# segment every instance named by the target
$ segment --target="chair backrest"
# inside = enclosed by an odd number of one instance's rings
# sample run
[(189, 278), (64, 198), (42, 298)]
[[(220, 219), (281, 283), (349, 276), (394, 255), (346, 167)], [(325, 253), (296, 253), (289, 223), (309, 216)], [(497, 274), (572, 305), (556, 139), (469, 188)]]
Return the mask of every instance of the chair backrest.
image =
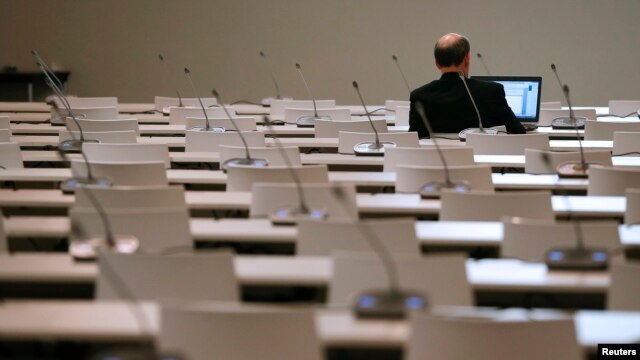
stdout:
[[(76, 117), (78, 119), (103, 120), (117, 120), (119, 117), (119, 113), (117, 107), (113, 106), (114, 107), (71, 107), (72, 112)], [(63, 114), (67, 114), (66, 110)]]
[[(163, 111), (166, 107), (177, 107), (180, 103), (179, 98), (175, 97), (166, 97), (156, 96), (154, 99), (154, 105), (155, 110), (159, 111)], [(197, 98), (182, 98), (183, 106), (195, 107), (199, 107), (200, 104)], [(206, 107), (219, 104), (218, 103), (216, 98), (201, 98), (203, 105)]]
[(395, 112), (395, 125), (398, 126), (408, 126), (409, 124), (409, 120), (410, 106), (397, 106)]
[[(395, 172), (398, 165), (436, 166), (442, 166), (442, 162), (440, 156), (435, 148), (421, 148), (417, 147), (411, 148), (397, 147), (386, 149), (385, 151), (383, 171), (388, 172)], [(448, 166), (462, 166), (475, 164), (473, 152), (473, 148), (467, 147), (456, 146), (454, 147), (441, 147), (442, 151)]]
[[(458, 254), (424, 256), (418, 255), (399, 255), (394, 257), (400, 288), (422, 292), (430, 305), (450, 305), (471, 306), (473, 302), (472, 290), (467, 279), (465, 264), (465, 256)], [(384, 265), (376, 255), (362, 253), (337, 253), (333, 258), (333, 271), (329, 286), (328, 302), (333, 305), (353, 304), (355, 297), (364, 290), (383, 289), (389, 287), (389, 282)]]
[[(351, 121), (351, 113), (349, 108), (325, 108), (321, 109), (318, 109), (318, 115), (323, 116), (329, 116), (330, 120), (339, 121)], [(284, 121), (290, 123), (295, 123), (300, 117), (305, 116), (313, 116), (315, 110), (307, 108), (285, 108), (284, 113)]]
[(0, 116), (0, 129), (9, 130), (10, 130), (10, 118), (7, 116)]
[(267, 183), (293, 183), (295, 181), (291, 173), (293, 170), (301, 183), (329, 183), (327, 165), (294, 166), (290, 168), (283, 166), (251, 167), (253, 166), (236, 166), (227, 168), (227, 180), (226, 191), (251, 191), (253, 184), (258, 182)]
[(386, 99), (385, 104), (386, 115), (393, 115), (399, 106), (403, 106), (407, 107), (410, 106), (410, 101), (406, 100), (387, 100)]
[[(358, 220), (358, 210), (356, 202), (356, 195), (355, 186), (351, 185), (333, 185), (328, 183), (320, 184), (315, 183), (311, 184), (303, 184), (305, 201), (309, 207), (324, 209), (328, 214), (328, 219), (343, 219)], [(289, 183), (257, 183), (253, 185), (249, 216), (253, 218), (262, 218), (277, 210), (285, 208), (295, 208), (299, 205), (300, 201), (296, 185)]]
[(495, 192), (473, 191), (466, 193), (461, 193), (445, 191), (441, 194), (441, 207), (439, 219), (443, 221), (498, 221), (505, 216), (515, 216), (536, 219), (553, 220), (555, 217), (551, 201), (551, 193), (546, 191)]
[(468, 134), (466, 142), (466, 145), (473, 148), (474, 155), (524, 155), (525, 149), (529, 149), (550, 150), (549, 139), (549, 134), (520, 134), (498, 135), (476, 134)]
[[(372, 131), (362, 133), (352, 132), (340, 131), (338, 135), (338, 152), (341, 154), (354, 154), (354, 146), (359, 143), (367, 141), (375, 141), (375, 135)], [(387, 142), (393, 142), (399, 147), (419, 147), (419, 140), (416, 132), (399, 132), (395, 133), (380, 133), (379, 136), (380, 141)]]
[[(186, 125), (186, 118), (197, 118), (204, 117), (204, 113), (198, 103), (198, 106), (190, 107), (174, 107), (170, 108), (169, 124), (174, 125)], [(226, 113), (222, 107), (214, 107), (210, 108), (206, 108), (207, 117), (212, 118), (222, 118), (226, 117)], [(235, 116), (235, 111), (231, 108), (227, 108), (231, 116)]]
[[(150, 186), (142, 187), (120, 186), (115, 186), (104, 188), (95, 188), (91, 191), (94, 196), (105, 209), (129, 209), (134, 208), (151, 210), (155, 208), (182, 208), (187, 209), (184, 190), (182, 186), (175, 185), (171, 186)], [(80, 191), (75, 194), (75, 200), (74, 207), (81, 208), (93, 208), (92, 203), (84, 191)]]
[[(92, 175), (99, 178), (103, 177), (110, 178), (112, 185), (123, 186), (141, 186), (168, 185), (166, 166), (164, 162), (158, 161), (154, 162), (90, 162)], [(84, 161), (76, 160), (72, 160), (71, 165), (72, 173), (74, 177), (87, 178), (87, 169)]]
[[(338, 138), (339, 132), (343, 131), (347, 132), (366, 133), (372, 131), (371, 125), (368, 120), (339, 121), (329, 120), (315, 120), (314, 133), (316, 138)], [(382, 119), (372, 120), (372, 121), (376, 130), (380, 133), (387, 133), (388, 131), (386, 120)]]
[(598, 121), (587, 121), (585, 125), (585, 133), (584, 140), (613, 140), (615, 132), (640, 132), (640, 121), (608, 121), (600, 120)]
[(540, 108), (543, 109), (561, 109), (562, 107), (562, 105), (560, 101), (551, 101), (549, 102), (541, 102), (540, 104)]
[[(76, 119), (83, 131), (92, 132), (126, 131), (134, 131), (137, 137), (140, 135), (139, 125), (136, 119), (103, 120), (98, 120)], [(66, 127), (68, 131), (79, 131), (75, 122), (69, 118), (66, 119)]]
[(0, 129), (0, 142), (5, 142), (3, 143), (11, 142), (11, 131), (9, 130), (4, 129)]
[(516, 318), (512, 315), (481, 316), (473, 314), (469, 317), (456, 316), (454, 310), (449, 313), (436, 314), (422, 313), (413, 313), (410, 321), (411, 335), (407, 349), (407, 360), (432, 359), (446, 359), (451, 360), (474, 359), (508, 360), (515, 359), (523, 360), (556, 359), (579, 360), (583, 358), (582, 350), (579, 346), (573, 319), (562, 316), (557, 318), (529, 319), (525, 312)]
[(640, 184), (635, 189), (626, 189), (626, 208), (624, 220), (625, 224), (640, 224)]
[[(554, 221), (517, 218), (503, 218), (504, 235), (501, 247), (501, 257), (517, 258), (529, 261), (544, 261), (546, 252), (552, 247), (563, 246), (573, 246), (577, 244), (576, 233), (576, 225), (571, 222), (558, 223)], [(620, 243), (618, 228), (618, 223), (614, 221), (593, 221), (589, 222), (581, 221), (579, 224), (585, 245), (612, 250), (619, 247)]]
[[(233, 119), (236, 124), (241, 131), (255, 131), (257, 128), (256, 121), (256, 117), (235, 117), (234, 115)], [(232, 122), (226, 117), (218, 117), (214, 118), (209, 118), (209, 122), (211, 127), (223, 127), (227, 131), (235, 131), (235, 128)], [(206, 120), (202, 115), (199, 117), (189, 117), (185, 119), (186, 129), (190, 129), (197, 126), (202, 127), (206, 126)]]
[[(300, 152), (298, 147), (284, 147), (280, 148), (274, 147), (250, 147), (250, 153), (251, 157), (259, 159), (265, 159), (269, 166), (286, 166), (287, 162), (283, 157), (282, 152), (284, 152), (291, 166), (302, 166)], [(233, 146), (221, 145), (219, 148), (221, 164), (232, 158), (244, 158), (246, 155), (245, 148), (241, 146)]]
[(20, 147), (18, 143), (4, 142), (0, 142), (0, 166), (6, 169), (15, 168), (24, 168)]
[(609, 114), (614, 115), (621, 116), (625, 116), (636, 113), (640, 108), (640, 100), (610, 100), (608, 106), (609, 104)]
[(610, 269), (611, 275), (611, 283), (608, 289), (607, 300), (607, 309), (621, 311), (640, 311), (640, 301), (637, 300), (640, 298), (640, 281), (637, 280), (640, 278), (640, 262), (635, 261), (633, 262), (613, 262)]
[(615, 156), (620, 156), (623, 154), (627, 154), (630, 156), (640, 156), (640, 132), (623, 132), (615, 131), (613, 137), (613, 145), (612, 154)]
[[(542, 108), (541, 106), (539, 119), (538, 124), (540, 126), (551, 126), (552, 121), (557, 118), (564, 117), (570, 117), (569, 109), (560, 109)], [(590, 120), (597, 120), (597, 114), (595, 109), (574, 109), (574, 117), (583, 117)]]
[[(83, 131), (85, 138), (88, 139), (98, 140), (102, 144), (133, 144), (137, 143), (137, 135), (135, 131), (131, 130), (125, 131), (113, 131), (93, 132)], [(62, 141), (80, 138), (80, 131), (69, 131), (65, 129), (60, 129), (59, 134), (59, 140)]]
[[(529, 149), (525, 149), (525, 173), (532, 174), (551, 174), (556, 173), (556, 167), (561, 163), (569, 161), (580, 161), (581, 156), (579, 151), (562, 152), (558, 152), (546, 150)], [(598, 163), (605, 166), (612, 166), (611, 152), (608, 150), (584, 150), (584, 156), (586, 161), (590, 163)]]
[[(187, 130), (185, 133), (185, 152), (220, 152), (219, 145), (239, 146), (243, 146), (243, 142), (237, 132), (228, 132), (220, 133), (196, 131)], [(264, 132), (256, 131), (252, 131), (250, 132), (242, 132), (243, 135), (249, 147), (266, 147)]]
[(311, 256), (329, 256), (335, 251), (364, 252), (374, 253), (376, 249), (371, 247), (369, 236), (373, 233), (383, 245), (387, 251), (393, 254), (410, 254), (419, 255), (421, 250), (416, 234), (414, 219), (391, 219), (364, 221), (337, 219), (324, 221), (302, 221), (297, 224), (298, 233), (296, 245), (296, 254)]
[[(313, 109), (313, 100), (295, 100), (273, 99), (270, 105), (270, 118), (273, 120), (284, 120), (284, 116), (285, 108), (300, 108)], [(316, 100), (316, 109), (336, 108), (336, 104), (335, 100)]]
[(589, 180), (587, 192), (589, 196), (624, 196), (626, 189), (640, 187), (640, 169), (630, 168), (610, 167), (606, 167), (594, 165), (589, 167)]
[[(191, 253), (176, 255), (122, 254), (109, 251), (103, 251), (99, 253), (98, 263), (99, 273), (96, 285), (96, 299), (101, 300), (131, 300), (129, 296), (141, 300), (154, 300), (168, 298), (183, 300), (239, 301), (239, 287), (236, 280), (233, 262), (233, 255), (229, 253)], [(120, 284), (115, 281), (122, 282), (131, 295), (121, 292)]]
[[(66, 98), (67, 99), (71, 108), (75, 108), (106, 107), (118, 107), (118, 97), (75, 97), (71, 96)], [(64, 108), (59, 98), (55, 98), (55, 102), (59, 105), (60, 108)]]
[[(417, 193), (426, 184), (432, 182), (444, 182), (446, 178), (443, 166), (426, 166), (404, 165), (398, 165), (396, 168), (396, 180), (395, 189), (397, 193)], [(494, 192), (494, 185), (492, 181), (491, 168), (489, 165), (468, 165), (464, 166), (448, 166), (450, 179), (455, 182), (458, 181), (467, 181), (471, 189)]]
[(320, 342), (316, 332), (317, 326), (313, 311), (309, 309), (288, 309), (284, 307), (213, 303), (201, 304), (171, 304), (161, 308), (162, 325), (158, 337), (158, 346), (163, 353), (178, 353), (190, 360), (229, 359), (250, 359), (273, 360), (289, 359), (304, 360), (319, 360), (323, 358)]
[(164, 162), (166, 168), (171, 168), (168, 146), (165, 144), (118, 144), (94, 143), (83, 143), (83, 150), (85, 154), (90, 162), (113, 162), (126, 163), (130, 162), (134, 163), (139, 162)]

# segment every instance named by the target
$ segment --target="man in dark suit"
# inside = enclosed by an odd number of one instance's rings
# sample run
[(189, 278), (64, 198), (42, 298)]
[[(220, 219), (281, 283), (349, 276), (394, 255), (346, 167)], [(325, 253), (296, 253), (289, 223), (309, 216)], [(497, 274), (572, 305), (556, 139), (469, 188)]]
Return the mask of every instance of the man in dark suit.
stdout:
[[(412, 91), (410, 97), (411, 102), (410, 113), (410, 131), (417, 131), (420, 138), (429, 136), (428, 132), (421, 119), (415, 109), (415, 101), (421, 101), (434, 132), (441, 133), (457, 133), (468, 128), (479, 128), (478, 116), (461, 77), (468, 77), (470, 64), (470, 45), (468, 39), (458, 34), (451, 33), (443, 36), (435, 45), (434, 53), (436, 66), (442, 73), (441, 78)], [(525, 129), (517, 119), (507, 103), (503, 86), (497, 83), (470, 79), (464, 79), (476, 103), (484, 128), (505, 125), (508, 133), (525, 134)]]

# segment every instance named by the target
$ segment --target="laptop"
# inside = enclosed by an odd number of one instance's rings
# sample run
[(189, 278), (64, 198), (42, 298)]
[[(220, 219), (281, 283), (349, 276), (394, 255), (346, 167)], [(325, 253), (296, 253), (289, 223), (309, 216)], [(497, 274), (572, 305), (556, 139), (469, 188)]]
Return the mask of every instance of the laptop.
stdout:
[(540, 112), (541, 87), (542, 77), (536, 76), (472, 76), (473, 79), (496, 82), (504, 86), (506, 100), (516, 117), (524, 126), (531, 125), (536, 125), (539, 120)]

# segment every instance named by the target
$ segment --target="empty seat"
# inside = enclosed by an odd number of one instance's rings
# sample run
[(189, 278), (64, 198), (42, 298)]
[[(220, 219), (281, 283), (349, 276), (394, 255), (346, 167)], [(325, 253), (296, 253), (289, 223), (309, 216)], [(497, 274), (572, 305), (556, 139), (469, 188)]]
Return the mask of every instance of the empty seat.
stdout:
[[(111, 107), (71, 107), (72, 114), (76, 116), (76, 118), (80, 119), (101, 120), (117, 120), (119, 117), (118, 109), (115, 106)], [(70, 116), (66, 110), (63, 110), (63, 114)]]
[(171, 167), (168, 146), (165, 144), (117, 144), (95, 143), (83, 143), (83, 150), (85, 154), (90, 162), (116, 162), (125, 163), (130, 162), (134, 163), (139, 162), (164, 162), (167, 169)]
[[(133, 144), (137, 143), (137, 135), (135, 131), (131, 130), (125, 131), (104, 131), (100, 132), (88, 131), (82, 131), (86, 139), (98, 140), (102, 144)], [(62, 128), (59, 132), (59, 141), (64, 141), (74, 139), (80, 139), (80, 131), (69, 131)]]
[(597, 166), (590, 166), (589, 172), (588, 195), (591, 196), (624, 196), (626, 189), (640, 187), (640, 169), (630, 168), (609, 167)]
[[(284, 147), (280, 148), (276, 147), (251, 147), (249, 150), (252, 158), (261, 159), (266, 160), (269, 166), (286, 166), (288, 162), (292, 166), (302, 166), (300, 152), (298, 147)], [(222, 145), (219, 146), (220, 158), (220, 163), (223, 164), (228, 160), (234, 158), (246, 158), (246, 151), (244, 147), (238, 146), (232, 146)], [(283, 151), (287, 159), (285, 160), (282, 155)]]
[[(383, 171), (388, 172), (395, 172), (397, 165), (437, 166), (442, 166), (442, 161), (439, 154), (435, 148), (413, 148), (398, 147), (386, 149), (385, 151)], [(441, 148), (448, 166), (454, 166), (475, 165), (474, 159), (473, 149), (469, 147), (463, 147), (458, 146), (454, 147), (445, 147)]]
[(624, 117), (630, 115), (634, 115), (640, 108), (640, 100), (610, 100), (608, 106), (609, 104), (609, 114)]
[[(118, 107), (118, 97), (78, 97), (68, 96), (67, 100), (72, 108), (76, 108), (105, 107)], [(58, 98), (55, 98), (56, 103), (58, 103), (62, 108), (62, 104)]]
[(466, 142), (466, 145), (473, 148), (474, 155), (524, 155), (526, 149), (550, 150), (549, 134), (528, 134), (518, 135), (514, 134), (504, 135), (468, 134)]
[(607, 140), (609, 141), (613, 140), (615, 132), (640, 132), (640, 121), (606, 121), (602, 120), (600, 121), (587, 121), (585, 127), (585, 140)]
[[(241, 138), (237, 132), (228, 132), (220, 133), (196, 131), (191, 131), (187, 130), (185, 133), (185, 152), (220, 152), (219, 145), (244, 146)], [(242, 132), (243, 135), (249, 147), (266, 147), (264, 132), (255, 132)]]
[[(557, 166), (564, 162), (581, 160), (580, 151), (560, 152), (545, 150), (525, 149), (525, 172), (529, 174), (555, 174)], [(591, 163), (595, 163), (606, 166), (612, 166), (611, 152), (607, 150), (584, 150), (585, 161)]]
[(640, 185), (636, 186), (638, 187), (632, 189), (628, 188), (626, 191), (626, 208), (624, 220), (625, 224), (640, 224)]
[(10, 130), (2, 129), (0, 129), (0, 142), (6, 143), (11, 142), (11, 134)]
[(527, 191), (494, 193), (483, 191), (473, 191), (466, 193), (459, 193), (444, 190), (441, 195), (441, 207), (439, 219), (443, 221), (498, 221), (505, 216), (513, 216), (546, 220), (551, 220), (555, 218), (552, 206), (550, 192), (542, 191)]
[(608, 310), (625, 311), (640, 311), (640, 283), (638, 280), (640, 276), (640, 262), (636, 261), (631, 262), (614, 262), (611, 266), (611, 283), (608, 290), (607, 299), (607, 306)]
[[(313, 100), (296, 100), (274, 99), (270, 105), (270, 116), (271, 120), (284, 120), (284, 116), (285, 108), (300, 108), (313, 109)], [(335, 108), (336, 106), (335, 100), (316, 100), (316, 109)]]
[[(186, 118), (204, 118), (204, 114), (202, 108), (198, 105), (194, 107), (172, 107), (170, 111), (169, 120), (169, 124), (174, 125), (186, 125)], [(212, 118), (226, 118), (226, 113), (222, 107), (213, 107), (211, 108), (206, 108), (207, 117)], [(231, 108), (227, 108), (231, 116), (235, 116), (235, 111)]]
[[(107, 178), (111, 180), (112, 185), (125, 186), (139, 186), (168, 185), (168, 181), (166, 171), (166, 163), (157, 161), (159, 162), (90, 162), (92, 176), (100, 178)], [(87, 178), (87, 169), (84, 161), (72, 160), (71, 167), (73, 177), (78, 178)]]
[[(362, 133), (372, 132), (371, 123), (367, 120), (342, 121), (326, 120), (315, 120), (314, 134), (316, 138), (338, 138), (340, 131)], [(380, 133), (386, 133), (388, 132), (386, 120), (373, 120), (374, 128)]]
[(20, 147), (18, 143), (0, 142), (0, 169), (20, 168), (24, 168)]
[[(558, 109), (542, 108), (541, 106), (539, 119), (538, 124), (540, 126), (551, 126), (553, 120), (557, 118), (566, 117), (567, 119), (570, 115), (569, 109)], [(579, 109), (574, 111), (574, 117), (583, 117), (589, 120), (596, 120), (597, 118), (596, 109)]]
[[(93, 132), (124, 131), (134, 131), (138, 137), (140, 133), (137, 119), (102, 120), (94, 120), (78, 119), (76, 120), (82, 131)], [(75, 122), (69, 118), (66, 119), (66, 128), (70, 131), (78, 131), (78, 128)]]
[(612, 152), (613, 156), (640, 156), (640, 132), (623, 132), (615, 131), (613, 138), (613, 148)]
[(7, 116), (0, 116), (0, 129), (9, 130), (10, 130), (10, 118)]
[(226, 191), (251, 191), (253, 184), (257, 182), (268, 183), (293, 183), (295, 180), (292, 175), (292, 170), (297, 176), (298, 180), (302, 183), (329, 183), (327, 165), (309, 165), (307, 166), (294, 166), (290, 168), (282, 166), (255, 167), (247, 166), (235, 166), (227, 168), (227, 180)]
[[(398, 165), (396, 168), (396, 179), (395, 190), (399, 193), (418, 193), (425, 184), (433, 182), (444, 182), (446, 178), (443, 166), (426, 166), (404, 165)], [(465, 166), (448, 166), (450, 180), (454, 182), (459, 182), (466, 181), (472, 190), (494, 191), (494, 186), (492, 180), (491, 167), (487, 165), (469, 165)]]
[[(317, 109), (318, 115), (323, 116), (329, 116), (330, 120), (339, 121), (351, 121), (351, 113), (349, 108), (324, 108), (320, 109)], [(289, 123), (295, 123), (300, 117), (305, 116), (312, 116), (315, 114), (313, 109), (305, 108), (285, 108), (284, 113), (284, 122)]]
[[(177, 107), (180, 103), (180, 99), (176, 97), (166, 97), (156, 96), (154, 99), (154, 106), (155, 110), (162, 112), (165, 108), (172, 107)], [(192, 107), (199, 107), (200, 105), (198, 98), (182, 98), (182, 105)], [(201, 98), (202, 102), (205, 107), (209, 107), (213, 105), (217, 105), (218, 103), (216, 98)]]
[[(235, 123), (240, 131), (254, 131), (257, 129), (256, 120), (254, 117), (238, 117), (234, 116), (233, 119)], [(221, 127), (228, 131), (236, 131), (234, 124), (226, 117), (217, 117), (215, 118), (209, 118), (209, 122), (211, 127)], [(188, 117), (185, 121), (186, 125), (186, 129), (190, 129), (196, 127), (206, 127), (206, 119), (201, 116), (199, 117)]]
[(409, 119), (410, 107), (408, 106), (398, 106), (397, 108), (396, 106), (395, 117), (395, 125), (398, 126), (409, 126)]
[[(364, 142), (375, 141), (375, 134), (371, 132), (360, 133), (340, 131), (338, 137), (338, 152), (341, 154), (354, 154), (354, 146), (359, 143)], [(385, 142), (390, 142), (394, 143), (399, 147), (419, 147), (419, 140), (416, 132), (403, 132), (401, 133), (380, 133), (379, 136), (380, 141)]]

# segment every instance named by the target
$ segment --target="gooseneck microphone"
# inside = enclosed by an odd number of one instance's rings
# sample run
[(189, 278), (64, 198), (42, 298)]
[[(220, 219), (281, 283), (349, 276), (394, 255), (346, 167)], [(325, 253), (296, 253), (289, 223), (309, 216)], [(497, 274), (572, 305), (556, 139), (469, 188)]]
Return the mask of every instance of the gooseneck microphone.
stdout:
[(461, 141), (466, 141), (467, 135), (471, 133), (477, 133), (491, 135), (497, 135), (497, 130), (493, 129), (485, 129), (483, 125), (480, 113), (473, 97), (468, 86), (464, 73), (460, 72), (458, 74), (464, 86), (473, 106), (475, 111), (478, 118), (479, 128), (470, 128), (462, 130), (458, 135)]
[[(450, 175), (447, 163), (444, 155), (434, 135), (431, 138), (442, 163), (445, 177), (445, 182), (437, 181), (432, 181), (422, 186), (419, 191), (421, 198), (439, 198), (442, 190), (445, 189), (451, 189), (456, 192), (468, 192), (471, 187), (467, 181), (452, 181)], [(430, 135), (434, 133), (427, 117), (422, 102), (418, 101), (415, 104), (415, 108), (422, 120)]]
[(370, 115), (367, 111), (365, 102), (361, 94), (357, 81), (353, 81), (352, 85), (356, 92), (367, 116), (369, 122), (375, 136), (375, 142), (367, 141), (358, 143), (354, 147), (354, 151), (355, 155), (366, 156), (383, 156), (386, 148), (391, 148), (396, 147), (396, 144), (392, 142), (381, 142), (379, 136), (378, 132), (375, 127)]
[[(164, 70), (165, 70), (166, 78), (168, 83), (171, 84), (173, 78), (169, 69), (169, 65), (165, 62), (164, 56), (162, 54), (158, 54), (158, 59), (162, 62)], [(182, 100), (182, 97), (179, 91), (178, 86), (174, 84), (175, 90), (178, 97), (179, 103), (178, 107), (184, 107)]]
[(487, 75), (491, 75), (491, 73), (486, 63), (485, 62), (483, 57), (481, 53), (477, 53), (477, 57), (480, 61), (484, 68)]
[[(556, 118), (552, 120), (551, 125), (552, 129), (573, 129), (577, 127), (579, 129), (584, 129), (587, 119), (584, 117), (577, 117), (570, 115), (569, 117), (563, 116)], [(564, 88), (565, 84), (561, 80), (558, 74), (556, 66), (553, 62), (550, 66), (560, 87), (564, 95)]]
[(315, 119), (331, 120), (331, 116), (325, 115), (319, 115), (317, 111), (317, 106), (316, 101), (312, 94), (303, 74), (301, 66), (298, 62), (295, 65), (298, 72), (303, 82), (307, 92), (313, 103), (313, 108), (314, 112), (313, 116), (305, 115), (298, 118), (296, 123), (298, 127), (314, 127), (314, 123)]
[(184, 72), (187, 77), (192, 88), (198, 100), (204, 115), (206, 123), (205, 127), (197, 126), (190, 128), (190, 130), (197, 131), (201, 131), (221, 133), (226, 131), (223, 127), (211, 127), (207, 112), (203, 104), (201, 97), (199, 96), (195, 86), (191, 77), (191, 73), (189, 69), (185, 66)]
[(276, 92), (276, 96), (275, 98), (269, 97), (263, 99), (262, 101), (263, 105), (270, 105), (273, 99), (282, 99), (280, 91), (279, 85), (275, 77), (271, 64), (268, 59), (266, 54), (262, 51), (259, 52), (259, 53), (261, 57), (267, 64), (268, 70), (273, 84)]
[[(297, 207), (277, 209), (268, 216), (274, 225), (294, 225), (301, 220), (323, 220), (328, 217), (328, 213), (325, 209), (317, 208), (311, 208), (307, 203), (304, 191), (304, 187), (288, 156), (283, 146), (278, 137), (273, 137), (274, 141), (279, 152), (295, 184), (298, 195), (299, 202)], [(272, 130), (271, 122), (265, 115), (262, 120), (269, 130)]]
[(407, 89), (410, 94), (411, 92), (411, 88), (400, 65), (399, 61), (396, 55), (394, 53), (392, 56), (393, 61), (394, 61), (399, 72)]
[(221, 167), (225, 172), (229, 167), (236, 166), (242, 166), (263, 167), (268, 166), (268, 162), (264, 159), (257, 159), (251, 157), (249, 147), (247, 142), (244, 136), (237, 125), (235, 121), (228, 111), (220, 95), (216, 89), (213, 89), (212, 92), (213, 96), (217, 99), (224, 111), (227, 117), (231, 123), (238, 134), (243, 144), (245, 151), (245, 158), (233, 158), (229, 159), (223, 163)]
[(36, 58), (38, 63), (43, 64), (44, 68), (49, 74), (53, 79), (55, 82), (56, 86), (58, 86), (60, 90), (64, 91), (64, 86), (63, 84), (53, 71), (40, 56), (38, 52), (36, 50), (32, 50), (31, 52)]

